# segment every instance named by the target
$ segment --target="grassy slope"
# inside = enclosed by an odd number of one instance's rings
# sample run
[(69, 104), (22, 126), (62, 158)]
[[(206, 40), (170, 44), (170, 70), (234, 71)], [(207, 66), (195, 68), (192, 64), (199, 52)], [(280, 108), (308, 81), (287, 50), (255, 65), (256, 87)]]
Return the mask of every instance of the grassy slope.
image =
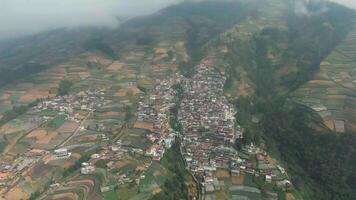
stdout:
[(355, 131), (356, 123), (356, 116), (354, 111), (356, 108), (352, 100), (356, 92), (356, 84), (353, 83), (354, 69), (356, 65), (356, 59), (355, 55), (356, 47), (356, 29), (354, 29), (347, 37), (322, 63), (320, 71), (312, 80), (308, 82), (292, 94), (293, 99), (303, 104), (311, 107), (321, 105), (325, 106), (330, 114), (323, 111), (319, 113), (323, 116), (324, 121), (329, 121), (329, 126), (333, 131), (334, 127), (332, 120), (339, 119), (345, 120), (346, 130), (349, 131)]
[[(355, 151), (354, 137), (350, 135), (339, 137), (331, 134), (323, 125), (319, 116), (315, 115), (312, 110), (286, 101), (290, 93), (312, 78), (319, 69), (320, 61), (324, 59), (346, 35), (352, 27), (352, 13), (344, 8), (331, 4), (328, 11), (306, 16), (294, 15), (290, 7), (282, 5), (276, 9), (287, 9), (285, 14), (282, 10), (282, 18), (272, 15), (276, 20), (268, 20), (264, 23), (260, 23), (266, 18), (255, 18), (243, 23), (239, 30), (233, 30), (224, 35), (215, 45), (227, 44), (229, 51), (225, 57), (230, 63), (230, 76), (226, 90), (229, 91), (238, 90), (238, 85), (242, 79), (248, 80), (254, 87), (254, 93), (248, 97), (238, 97), (239, 91), (232, 93), (239, 111), (238, 119), (247, 128), (246, 141), (264, 142), (272, 152), (278, 152), (280, 156), (288, 165), (296, 185), (303, 193), (303, 197), (307, 199), (352, 199), (356, 195), (352, 189), (355, 179)], [(272, 11), (277, 8), (265, 6), (261, 15), (270, 19), (268, 10)], [(251, 123), (252, 116), (258, 116), (262, 119), (259, 124)]]

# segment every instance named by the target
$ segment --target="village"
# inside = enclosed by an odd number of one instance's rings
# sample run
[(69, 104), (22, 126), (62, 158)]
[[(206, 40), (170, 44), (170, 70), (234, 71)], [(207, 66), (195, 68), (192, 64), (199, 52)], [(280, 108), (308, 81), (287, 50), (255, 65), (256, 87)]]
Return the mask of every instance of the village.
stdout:
[[(0, 164), (0, 183), (1, 189), (0, 193), (3, 194), (7, 192), (33, 170), (35, 166), (42, 162), (47, 163), (58, 160), (62, 160), (63, 162), (71, 157), (71, 152), (66, 147), (67, 142), (71, 140), (75, 135), (81, 131), (86, 130), (86, 121), (91, 114), (97, 109), (110, 102), (104, 99), (102, 91), (91, 89), (79, 92), (75, 94), (66, 95), (44, 100), (40, 100), (29, 112), (34, 116), (31, 123), (35, 124), (29, 134), (25, 138), (31, 139), (31, 134), (39, 134), (44, 131), (35, 131), (41, 127), (55, 128), (51, 126), (57, 125), (59, 128), (66, 123), (75, 124), (71, 130), (68, 130), (68, 134), (63, 134), (65, 137), (57, 141), (56, 145), (48, 145), (36, 146), (36, 143), (14, 157), (10, 153)], [(9, 164), (8, 160), (12, 160), (11, 164)], [(105, 134), (101, 139), (105, 139)]]
[(146, 127), (152, 132), (146, 136), (149, 138), (149, 139), (153, 144), (146, 149), (146, 155), (154, 157), (152, 159), (159, 161), (163, 156), (166, 148), (170, 148), (175, 139), (177, 133), (170, 127), (170, 123), (169, 118), (170, 114), (170, 110), (175, 104), (174, 99), (176, 95), (176, 91), (174, 90), (173, 86), (178, 83), (178, 75), (174, 75), (176, 76), (166, 80), (161, 81), (152, 91), (147, 99), (139, 102), (137, 117), (137, 122), (134, 126), (138, 128), (141, 127)]
[[(181, 153), (188, 169), (196, 176), (202, 178), (203, 194), (213, 193), (219, 191), (225, 185), (224, 181), (218, 181), (220, 177), (216, 175), (218, 171), (226, 170), (232, 179), (241, 184), (241, 177), (249, 176), (262, 178), (266, 184), (275, 184), (280, 188), (287, 191), (293, 187), (285, 170), (275, 161), (261, 148), (252, 144), (243, 147), (241, 150), (237, 151), (234, 146), (235, 140), (242, 139), (243, 135), (243, 129), (237, 124), (235, 119), (236, 111), (223, 94), (223, 89), (226, 78), (214, 68), (204, 64), (196, 66), (196, 74), (191, 78), (184, 77), (180, 75), (176, 74), (171, 78), (160, 81), (158, 85), (153, 89), (148, 98), (140, 101), (137, 113), (137, 120), (136, 124), (137, 128), (144, 127), (152, 131), (147, 136), (152, 143), (146, 150), (146, 156), (152, 157), (154, 161), (159, 161), (164, 155), (165, 150), (170, 147), (175, 138), (179, 137), (181, 140)], [(171, 109), (177, 105), (179, 109), (178, 114), (178, 120), (182, 128), (182, 133), (175, 131), (170, 126), (170, 115)], [(256, 188), (245, 186), (245, 188), (237, 188), (238, 192), (247, 188), (251, 193), (256, 192), (259, 196), (261, 191)], [(176, 86), (182, 87), (181, 101), (176, 105), (177, 91)], [(232, 185), (230, 189), (231, 194), (235, 192), (236, 186)], [(277, 196), (273, 192), (272, 197)]]

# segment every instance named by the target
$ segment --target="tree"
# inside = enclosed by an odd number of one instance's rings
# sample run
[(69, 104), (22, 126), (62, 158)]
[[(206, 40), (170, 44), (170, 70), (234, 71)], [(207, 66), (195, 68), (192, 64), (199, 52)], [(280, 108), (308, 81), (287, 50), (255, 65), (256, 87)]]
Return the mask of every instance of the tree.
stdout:
[(70, 89), (72, 86), (72, 82), (71, 82), (68, 80), (62, 80), (59, 85), (58, 91), (57, 95), (58, 93), (58, 96), (63, 96), (68, 94), (70, 90)]

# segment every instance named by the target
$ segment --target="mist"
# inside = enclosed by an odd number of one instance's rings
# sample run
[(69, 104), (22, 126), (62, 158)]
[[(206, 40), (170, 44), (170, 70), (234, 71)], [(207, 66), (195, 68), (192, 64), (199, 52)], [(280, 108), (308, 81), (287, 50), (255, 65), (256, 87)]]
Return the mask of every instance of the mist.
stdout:
[(330, 0), (330, 1), (342, 4), (343, 5), (347, 6), (351, 8), (356, 9), (356, 0)]
[(65, 27), (91, 26), (110, 27), (114, 27), (118, 25), (117, 17), (123, 17), (128, 18), (136, 16), (140, 16), (150, 14), (171, 4), (179, 2), (181, 0), (0, 0), (0, 40), (8, 39), (37, 33), (43, 31)]

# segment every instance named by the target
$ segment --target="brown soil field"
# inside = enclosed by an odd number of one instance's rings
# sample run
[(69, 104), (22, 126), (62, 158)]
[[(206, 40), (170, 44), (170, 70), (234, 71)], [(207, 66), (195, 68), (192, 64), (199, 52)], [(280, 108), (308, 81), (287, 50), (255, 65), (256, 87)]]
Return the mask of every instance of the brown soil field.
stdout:
[(57, 136), (57, 132), (48, 132), (47, 130), (41, 129), (36, 129), (26, 136), (26, 138), (31, 139), (35, 139), (36, 141), (36, 143), (43, 144), (48, 144), (51, 140)]
[(139, 84), (145, 85), (149, 85), (154, 84), (154, 81), (153, 80), (146, 77), (142, 78), (138, 80)]
[(222, 169), (218, 169), (215, 174), (217, 177), (218, 178), (229, 178), (230, 176), (230, 174), (228, 170)]
[(21, 188), (20, 187), (16, 187), (12, 189), (5, 195), (5, 199), (10, 200), (16, 200), (25, 199), (29, 199), (30, 196)]
[(145, 167), (143, 166), (137, 166), (135, 170), (136, 171), (137, 171), (141, 172), (145, 170)]
[(124, 160), (116, 162), (114, 166), (117, 168), (121, 168), (128, 164), (132, 163), (132, 161), (127, 159)]
[(245, 179), (245, 175), (243, 174), (242, 174), (238, 177), (233, 177), (231, 180), (232, 183), (238, 185), (242, 185), (244, 183)]
[(10, 98), (12, 96), (8, 93), (3, 94), (0, 98), (0, 100), (6, 100)]
[(51, 199), (56, 200), (60, 200), (64, 199), (69, 200), (79, 200), (79, 196), (78, 195), (74, 193), (68, 193), (70, 192), (66, 193), (56, 194), (51, 197)]
[(153, 124), (153, 123), (140, 122), (136, 122), (133, 127), (139, 129), (143, 129), (148, 130), (152, 132), (154, 131)]
[(332, 130), (335, 130), (334, 121), (335, 120), (327, 120), (324, 122), (327, 127)]
[(226, 200), (230, 199), (230, 198), (227, 193), (227, 192), (223, 190), (216, 193), (216, 200)]
[(78, 159), (82, 156), (78, 153), (73, 152), (71, 155), (73, 157)]
[(80, 125), (76, 122), (72, 121), (69, 121), (65, 122), (62, 126), (57, 129), (57, 132), (63, 133), (67, 133), (74, 132), (79, 126)]
[(70, 161), (71, 160), (66, 160), (63, 165), (63, 168), (67, 169), (73, 166), (74, 166), (74, 162)]
[(42, 163), (42, 162), (38, 164), (34, 167), (33, 168), (29, 175), (34, 179), (42, 178), (49, 174), (53, 168), (52, 166), (45, 165), (45, 163)]
[(110, 112), (106, 112), (104, 115), (108, 117), (114, 117), (123, 116), (126, 114), (124, 112), (120, 112), (108, 111)]
[(323, 61), (323, 63), (322, 61), (320, 65), (323, 66), (327, 65), (331, 65), (331, 63), (326, 61)]
[(335, 83), (333, 81), (323, 80), (312, 80), (307, 83), (307, 87), (328, 87), (335, 86)]
[(152, 195), (154, 195), (159, 193), (163, 190), (160, 188), (156, 188), (152, 191)]
[(290, 193), (286, 193), (286, 200), (295, 200), (295, 198), (293, 194), (289, 192)]
[(79, 72), (78, 75), (81, 79), (88, 79), (86, 78), (90, 77), (90, 73), (88, 72)]
[(325, 79), (329, 79), (330, 78), (326, 72), (320, 71), (317, 75), (316, 77), (323, 79), (324, 78)]
[(156, 48), (155, 50), (155, 54), (165, 54), (169, 51), (165, 48)]
[(34, 89), (28, 91), (22, 96), (21, 96), (19, 101), (22, 103), (29, 103), (37, 100), (38, 99), (45, 99), (49, 97), (53, 97), (54, 95), (55, 94), (50, 94), (49, 91), (42, 91)]
[(95, 141), (99, 138), (98, 137), (97, 135), (90, 135), (88, 136), (84, 136), (77, 139), (78, 142), (88, 142)]
[(112, 72), (116, 72), (120, 71), (123, 67), (123, 64), (122, 63), (114, 62), (114, 63), (110, 65), (106, 68), (108, 70), (106, 71)]
[(2, 135), (3, 134), (7, 135), (6, 134), (16, 133), (15, 132), (21, 131), (24, 129), (20, 127), (15, 127), (15, 126), (10, 124), (6, 124), (2, 126), (0, 130), (0, 134)]
[(90, 62), (98, 63), (102, 65), (108, 65), (112, 63), (112, 61), (111, 60), (99, 55), (94, 54), (90, 53), (89, 53), (87, 54), (86, 55), (86, 60)]
[(190, 176), (186, 182), (184, 183), (187, 185), (188, 191), (189, 196), (193, 197), (197, 197), (198, 192), (197, 188), (196, 183), (191, 176)]
[(143, 92), (136, 87), (129, 86), (123, 89), (120, 89), (115, 95), (115, 96), (119, 97), (128, 96), (126, 95), (131, 94), (136, 95), (141, 93)]
[(241, 96), (245, 97), (250, 96), (251, 96), (252, 93), (253, 95), (253, 91), (252, 87), (247, 83), (243, 82), (237, 85), (240, 85), (238, 86), (238, 90)]
[(161, 171), (155, 171), (153, 174), (154, 177), (158, 177), (162, 175)]
[(125, 97), (126, 96), (126, 92), (123, 92), (122, 91), (115, 93), (115, 95), (113, 96), (118, 97)]
[(274, 165), (277, 164), (277, 161), (268, 155), (267, 158), (267, 160), (269, 163)]

